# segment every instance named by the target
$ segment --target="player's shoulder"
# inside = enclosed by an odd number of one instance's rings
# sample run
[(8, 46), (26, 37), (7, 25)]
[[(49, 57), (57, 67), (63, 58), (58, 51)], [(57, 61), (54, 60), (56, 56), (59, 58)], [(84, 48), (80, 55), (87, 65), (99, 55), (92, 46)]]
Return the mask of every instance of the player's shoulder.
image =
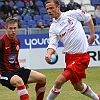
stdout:
[(15, 36), (15, 41), (19, 42), (20, 40), (16, 37)]
[(5, 40), (6, 36), (6, 34), (2, 35), (0, 37), (0, 42), (3, 42)]
[(70, 10), (65, 13), (68, 14), (80, 12), (83, 10), (80, 9), (76, 9), (78, 10)]

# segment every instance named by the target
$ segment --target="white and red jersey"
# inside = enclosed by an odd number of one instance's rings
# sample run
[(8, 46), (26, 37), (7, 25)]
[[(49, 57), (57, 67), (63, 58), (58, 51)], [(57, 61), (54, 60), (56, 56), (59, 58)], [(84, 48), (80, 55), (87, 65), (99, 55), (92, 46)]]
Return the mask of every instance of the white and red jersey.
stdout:
[(88, 46), (89, 46), (88, 43), (85, 33), (81, 24), (80, 21), (89, 22), (91, 17), (91, 15), (82, 10), (78, 10), (80, 9), (76, 10), (73, 10), (61, 13), (60, 17), (57, 20), (53, 19), (53, 22), (51, 26), (50, 25), (49, 36), (49, 43), (48, 48), (54, 48), (52, 49), (56, 50), (58, 46), (58, 42), (59, 40), (63, 43), (64, 47), (63, 53), (68, 53), (72, 54), (79, 53), (83, 53), (87, 52)]

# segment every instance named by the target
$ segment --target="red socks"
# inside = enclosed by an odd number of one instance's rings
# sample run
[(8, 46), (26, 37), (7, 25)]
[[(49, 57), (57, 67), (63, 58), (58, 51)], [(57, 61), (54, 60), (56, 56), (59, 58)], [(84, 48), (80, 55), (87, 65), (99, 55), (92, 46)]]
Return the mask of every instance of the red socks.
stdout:
[(24, 86), (25, 85), (17, 87), (18, 93), (18, 97), (19, 95), (20, 100), (29, 100), (29, 96), (27, 91)]
[(37, 96), (36, 100), (43, 100), (46, 87), (45, 88), (46, 83), (41, 84), (37, 83), (35, 87), (36, 94)]
[[(37, 83), (35, 87), (36, 95), (37, 99), (36, 97), (36, 100), (43, 100), (46, 87), (45, 88), (46, 83), (41, 84)], [(22, 86), (17, 87), (18, 93), (18, 97), (19, 95), (20, 100), (31, 100), (29, 98), (28, 91), (26, 90), (24, 85)]]

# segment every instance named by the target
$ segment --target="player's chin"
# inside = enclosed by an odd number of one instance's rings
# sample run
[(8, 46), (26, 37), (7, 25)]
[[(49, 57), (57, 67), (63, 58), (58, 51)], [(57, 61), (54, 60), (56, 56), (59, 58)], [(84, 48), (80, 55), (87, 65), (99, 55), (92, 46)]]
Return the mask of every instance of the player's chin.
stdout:
[(50, 15), (49, 14), (50, 18), (54, 18), (54, 15)]

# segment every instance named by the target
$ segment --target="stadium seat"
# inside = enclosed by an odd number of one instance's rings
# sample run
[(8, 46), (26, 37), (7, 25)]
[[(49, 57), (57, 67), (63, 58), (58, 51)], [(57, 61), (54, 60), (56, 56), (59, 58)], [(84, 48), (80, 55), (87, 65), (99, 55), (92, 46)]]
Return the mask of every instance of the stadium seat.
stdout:
[(63, 1), (65, 4), (66, 5), (71, 1), (67, 0), (63, 0)]
[(37, 21), (37, 25), (39, 22), (42, 22), (44, 26), (48, 26), (47, 25), (45, 21), (46, 20), (41, 19)]
[(85, 6), (81, 6), (81, 9), (85, 11), (86, 11), (86, 7)]
[(36, 28), (37, 26), (37, 24), (35, 24), (31, 26), (28, 27), (31, 28)]
[(26, 2), (25, 5), (28, 6), (29, 6), (29, 2)]
[(34, 21), (36, 20), (29, 20), (27, 23), (29, 27), (32, 27), (33, 25), (37, 26), (36, 22)]
[(9, 3), (10, 7), (13, 7), (14, 3), (15, 2), (11, 1)]
[(23, 7), (24, 8), (25, 7), (24, 2), (20, 1), (19, 0), (16, 4), (16, 5), (18, 8)]
[(44, 7), (43, 2), (41, 1), (36, 1), (35, 3), (38, 7), (39, 8)]
[(92, 5), (95, 5), (100, 4), (100, 0), (91, 0)]
[(43, 18), (39, 15), (34, 15), (34, 18), (32, 18), (36, 21), (37, 21)]
[(82, 4), (81, 0), (75, 0), (73, 1), (81, 5)]
[(32, 16), (31, 16), (25, 15), (27, 16), (23, 16), (24, 21), (32, 20)]
[(22, 17), (23, 16), (18, 15), (19, 20), (23, 20)]
[(45, 21), (48, 27), (50, 25), (48, 24), (54, 20), (50, 19)]
[(46, 13), (43, 17), (43, 20), (50, 20), (51, 19), (49, 15), (47, 14)]
[(6, 26), (6, 22), (5, 21), (1, 21), (0, 23), (4, 25), (5, 26)]
[(95, 18), (96, 22), (96, 25), (100, 25), (100, 18)]
[(91, 5), (91, 4), (90, 0), (82, 0), (82, 5)]
[(29, 28), (28, 25), (23, 25), (23, 29), (24, 28), (28, 29)]
[(88, 26), (88, 24), (86, 23), (84, 23), (84, 26)]
[(87, 13), (88, 12), (95, 11), (95, 7), (90, 5), (89, 4), (86, 8)]
[(4, 3), (5, 2), (0, 2), (0, 8)]
[(27, 24), (26, 21), (22, 20), (20, 20), (22, 25), (26, 25)]
[(42, 7), (43, 8), (39, 9), (40, 15), (42, 16), (46, 14), (47, 14), (47, 12), (46, 8)]

